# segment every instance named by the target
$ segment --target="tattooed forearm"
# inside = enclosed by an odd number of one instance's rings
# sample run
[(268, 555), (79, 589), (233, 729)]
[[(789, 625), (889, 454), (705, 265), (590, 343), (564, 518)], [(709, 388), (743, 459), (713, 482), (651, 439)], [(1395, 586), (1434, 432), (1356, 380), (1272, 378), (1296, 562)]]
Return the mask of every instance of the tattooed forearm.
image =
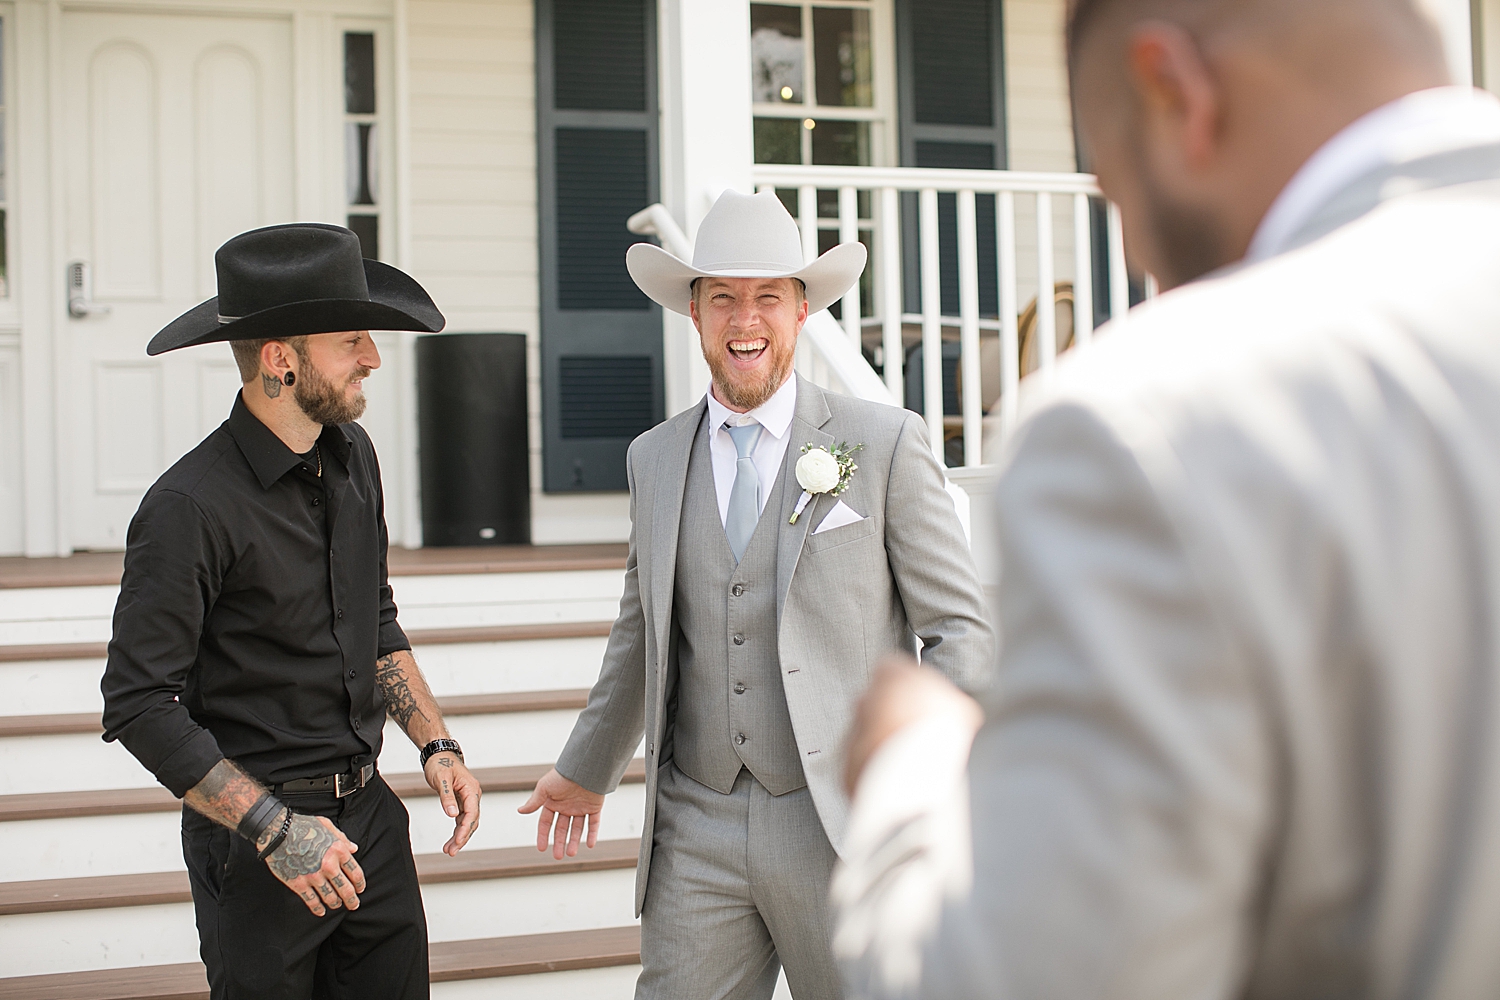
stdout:
[(270, 398), (275, 398), (279, 396), (282, 390), (282, 382), (278, 379), (270, 374), (262, 373), (261, 377), (263, 390), (266, 396)]
[(225, 758), (214, 766), (202, 780), (185, 794), (184, 800), (191, 808), (221, 825), (235, 829), (246, 813), (267, 791), (261, 784), (248, 776), (231, 761)]
[(401, 725), (403, 730), (410, 733), (412, 719), (417, 716), (426, 719), (426, 715), (421, 711), (403, 663), (398, 660), (398, 654), (393, 653), (376, 660), (376, 684), (385, 701), (388, 713)]
[(294, 815), (287, 838), (267, 859), (267, 864), (275, 875), (284, 882), (290, 882), (298, 877), (317, 871), (321, 866), (325, 855), (334, 842), (334, 835), (314, 816)]

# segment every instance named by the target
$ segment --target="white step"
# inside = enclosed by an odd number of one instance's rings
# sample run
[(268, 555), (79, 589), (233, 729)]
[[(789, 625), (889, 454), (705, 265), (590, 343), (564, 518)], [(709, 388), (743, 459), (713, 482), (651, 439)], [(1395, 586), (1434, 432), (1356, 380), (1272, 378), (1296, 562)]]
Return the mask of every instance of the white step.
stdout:
[[(154, 777), (119, 743), (105, 743), (97, 733), (0, 737), (0, 795), (147, 787), (156, 784)], [(556, 760), (578, 716), (577, 709), (453, 716), (448, 727), (464, 748), (466, 762), (472, 767), (501, 767)], [(396, 722), (387, 720), (380, 764), (388, 774), (420, 771), (418, 752)]]
[[(134, 814), (0, 822), (0, 882), (5, 882), (178, 870), (183, 868), (180, 812)], [(481, 800), (481, 825), (469, 844), (474, 850), (535, 844), (537, 815), (523, 816), (516, 811), (529, 795), (521, 792), (491, 792)], [(644, 784), (624, 784), (607, 798), (601, 817), (601, 837), (608, 839), (640, 837), (644, 818)], [(444, 814), (435, 796), (403, 800), (411, 817), (411, 836), (414, 853), (438, 853), (452, 834), (453, 820)]]
[[(410, 630), (611, 620), (617, 616), (625, 571), (611, 569), (546, 572), (519, 572), (395, 577), (391, 580), (402, 626)], [(0, 589), (0, 645), (27, 645), (105, 642), (109, 639), (118, 586)]]
[[(632, 868), (424, 885), (422, 891), (431, 942), (624, 926), (633, 922), (635, 872)], [(198, 939), (192, 903), (179, 903), (0, 916), (0, 977), (34, 975), (84, 970), (189, 962), (198, 959)]]
[(632, 1000), (640, 970), (639, 964), (606, 968), (574, 970), (521, 976), (437, 983), (431, 985), (431, 1000), (556, 1000), (560, 997), (583, 998), (590, 1000)]

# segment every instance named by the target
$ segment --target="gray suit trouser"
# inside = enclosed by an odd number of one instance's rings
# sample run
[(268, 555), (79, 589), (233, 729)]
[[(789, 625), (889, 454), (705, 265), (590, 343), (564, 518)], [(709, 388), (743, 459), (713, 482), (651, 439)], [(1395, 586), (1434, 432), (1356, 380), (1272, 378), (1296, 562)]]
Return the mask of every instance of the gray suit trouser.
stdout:
[(839, 1000), (842, 994), (830, 949), (829, 883), (836, 858), (806, 787), (774, 797), (746, 770), (741, 771), (730, 793), (724, 795), (688, 777), (669, 761), (659, 773), (652, 863), (642, 917), (642, 972), (636, 990), (637, 1000), (770, 1000), (782, 966), (795, 1000)]

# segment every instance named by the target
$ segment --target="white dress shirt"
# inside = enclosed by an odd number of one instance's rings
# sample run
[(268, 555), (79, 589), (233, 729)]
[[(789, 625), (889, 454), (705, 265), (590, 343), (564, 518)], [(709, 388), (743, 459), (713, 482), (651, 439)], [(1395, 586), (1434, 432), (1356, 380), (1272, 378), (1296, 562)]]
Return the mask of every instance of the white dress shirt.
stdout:
[(1343, 129), (1311, 156), (1277, 197), (1257, 228), (1244, 261), (1255, 263), (1281, 253), (1298, 229), (1335, 194), (1363, 175), (1384, 167), (1471, 146), (1500, 142), (1500, 100), (1487, 92), (1468, 87), (1448, 86), (1411, 93), (1370, 112)]
[(790, 427), (795, 411), (797, 378), (792, 374), (770, 399), (760, 407), (743, 414), (730, 410), (715, 398), (711, 385), (707, 394), (709, 442), (721, 524), (726, 522), (730, 497), (736, 475), (738, 456), (733, 440), (724, 427), (757, 421), (764, 429), (750, 455), (760, 480), (758, 508), (762, 513), (773, 489), (788, 446)]

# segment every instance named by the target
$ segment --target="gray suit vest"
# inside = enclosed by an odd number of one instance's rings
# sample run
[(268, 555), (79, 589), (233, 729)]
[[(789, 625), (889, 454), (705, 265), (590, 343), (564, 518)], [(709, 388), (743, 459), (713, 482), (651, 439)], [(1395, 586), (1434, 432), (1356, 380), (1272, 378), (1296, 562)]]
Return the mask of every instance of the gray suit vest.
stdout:
[(776, 566), (784, 484), (792, 473), (785, 460), (742, 561), (736, 567), (720, 516), (705, 423), (700, 423), (690, 455), (682, 508), (675, 581), (674, 605), (678, 634), (678, 684), (673, 758), (682, 773), (722, 793), (729, 794), (742, 765), (774, 796), (806, 785), (780, 674), (776, 613)]

